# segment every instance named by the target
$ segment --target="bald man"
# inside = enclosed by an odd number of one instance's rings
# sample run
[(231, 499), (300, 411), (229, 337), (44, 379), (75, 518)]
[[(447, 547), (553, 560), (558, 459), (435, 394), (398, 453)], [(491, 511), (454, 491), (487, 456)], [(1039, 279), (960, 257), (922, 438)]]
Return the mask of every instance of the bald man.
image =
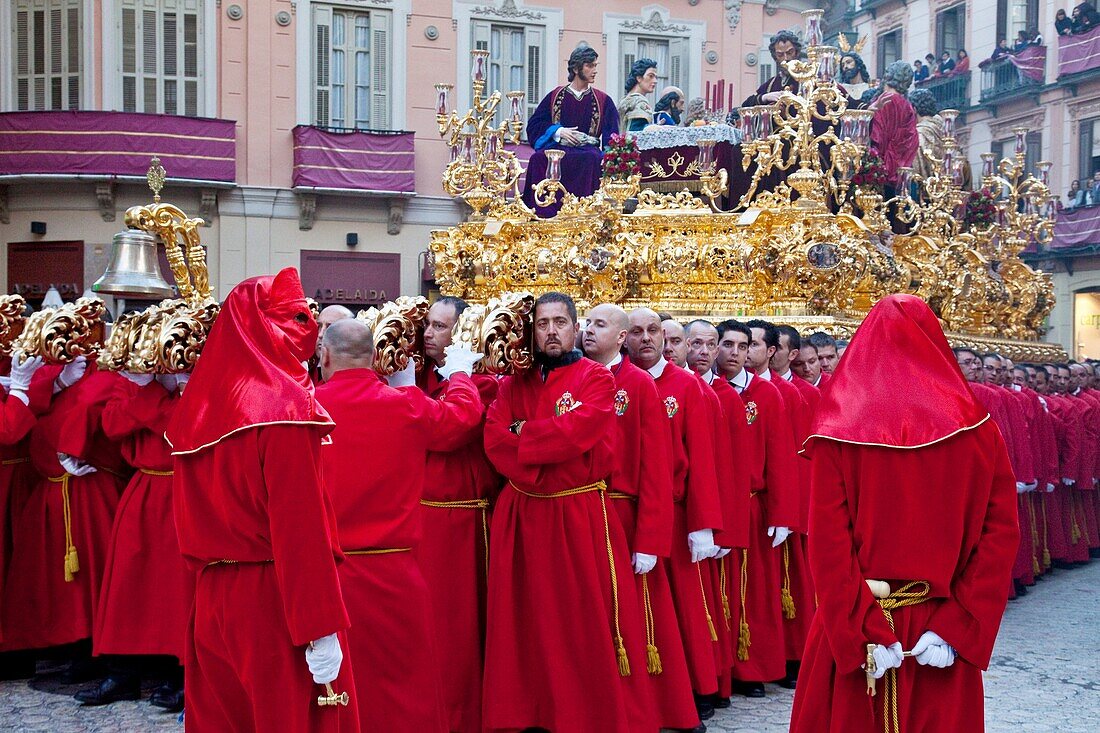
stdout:
[(665, 429), (666, 412), (652, 377), (621, 353), (630, 324), (626, 312), (617, 305), (605, 303), (590, 310), (581, 338), (586, 357), (610, 369), (615, 381), (616, 462), (610, 483), (609, 497), (623, 525), (631, 553), (642, 615), (645, 620), (648, 646), (647, 665), (660, 727), (678, 730), (693, 730), (701, 723), (692, 698), (688, 670), (665, 565), (660, 559), (669, 557), (672, 539), (673, 503), (671, 433)]
[(663, 347), (662, 354), (664, 359), (682, 368), (687, 368), (687, 346), (684, 327), (676, 320), (669, 318), (661, 322), (663, 341)]
[[(347, 559), (338, 569), (351, 624), (348, 640), (352, 659), (360, 661), (355, 669), (356, 695), (360, 718), (376, 730), (450, 731), (444, 716), (430, 598), (424, 577), (412, 554), (421, 539), (420, 500), (428, 451), (439, 436), (479, 425), (484, 407), (469, 374), (481, 355), (455, 346), (448, 347), (444, 375), (452, 383), (446, 400), (433, 400), (415, 387), (393, 388), (384, 383), (372, 367), (375, 353), (371, 328), (356, 319), (341, 319), (327, 328), (321, 347), (321, 369), (326, 382), (316, 390), (316, 397), (335, 422), (331, 444), (322, 448), (326, 487), (334, 507), (341, 547)], [(369, 460), (383, 448), (386, 460)]]
[(333, 304), (322, 309), (318, 317), (318, 331), (317, 344), (314, 357), (310, 359), (309, 366), (310, 375), (316, 385), (321, 382), (320, 357), (323, 336), (327, 329), (334, 323), (341, 320), (354, 317), (352, 311), (344, 306)]
[(713, 716), (711, 697), (718, 692), (721, 658), (717, 625), (723, 622), (723, 609), (710, 603), (708, 588), (712, 587), (711, 566), (702, 561), (718, 556), (720, 549), (714, 540), (714, 532), (722, 530), (722, 510), (715, 467), (714, 425), (700, 379), (663, 358), (663, 331), (659, 315), (650, 309), (640, 307), (630, 314), (626, 345), (631, 361), (652, 375), (664, 404), (672, 436), (673, 460), (673, 533), (669, 573), (692, 684), (701, 718)]

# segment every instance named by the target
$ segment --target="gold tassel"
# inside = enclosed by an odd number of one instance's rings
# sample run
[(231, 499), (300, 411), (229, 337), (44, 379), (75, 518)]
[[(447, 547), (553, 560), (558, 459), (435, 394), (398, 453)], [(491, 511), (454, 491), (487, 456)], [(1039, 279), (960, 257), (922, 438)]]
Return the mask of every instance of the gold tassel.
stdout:
[(741, 617), (739, 627), (737, 659), (741, 661), (749, 661), (749, 648), (751, 644), (750, 628), (747, 619), (747, 611), (746, 600), (748, 576), (747, 569), (747, 560), (748, 550), (744, 549), (741, 554), (740, 588), (740, 603)]
[(1041, 574), (1041, 570), (1039, 562), (1037, 558), (1033, 556), (1032, 561), (1033, 559), (1033, 564), (1032, 571), (1033, 569), (1033, 574), (1037, 576)]
[(1051, 564), (1052, 560), (1049, 549), (1044, 548), (1043, 555), (1043, 565), (1049, 568)]
[(728, 598), (727, 585), (726, 558), (725, 556), (718, 560), (719, 566), (721, 602), (723, 609), (723, 613), (726, 629), (731, 630), (730, 622), (732, 615)]
[(1052, 560), (1048, 545), (1048, 525), (1046, 501), (1044, 496), (1039, 497), (1043, 526), (1042, 540), (1043, 548), (1043, 564), (1045, 569), (1049, 569), (1051, 565)]
[(78, 555), (75, 546), (70, 546), (67, 551), (65, 557), (65, 582), (72, 582), (74, 578), (75, 573), (79, 572), (80, 568)]
[(701, 573), (700, 563), (695, 563), (699, 580), (699, 585), (701, 593), (705, 615), (710, 635), (712, 641), (718, 641), (718, 637), (709, 608), (707, 601), (705, 588)]
[(621, 636), (617, 636), (615, 641), (616, 643), (616, 649), (619, 671), (621, 676), (630, 676), (631, 673), (629, 661), (625, 647)]
[(663, 672), (663, 668), (659, 652), (656, 646), (652, 644), (647, 644), (647, 670), (650, 675), (659, 675)]
[(59, 483), (61, 487), (63, 515), (66, 547), (64, 558), (64, 582), (73, 582), (75, 573), (80, 571), (79, 557), (72, 537), (71, 518), (71, 508), (69, 490), (69, 481), (71, 474), (67, 473), (58, 478), (48, 477), (50, 483)]
[(783, 614), (786, 620), (792, 620), (796, 618), (796, 609), (790, 589), (789, 558), (789, 546), (790, 538), (783, 545), (783, 566), (784, 578), (781, 593), (781, 598)]
[(648, 574), (643, 574), (642, 579), (642, 586), (647, 645), (647, 672), (652, 675), (660, 675), (663, 671), (663, 667), (657, 646), (655, 642), (655, 626), (651, 603), (648, 579)]
[(743, 662), (749, 660), (749, 648), (751, 645), (751, 636), (749, 626), (746, 620), (742, 618), (739, 629), (737, 656), (738, 660)]

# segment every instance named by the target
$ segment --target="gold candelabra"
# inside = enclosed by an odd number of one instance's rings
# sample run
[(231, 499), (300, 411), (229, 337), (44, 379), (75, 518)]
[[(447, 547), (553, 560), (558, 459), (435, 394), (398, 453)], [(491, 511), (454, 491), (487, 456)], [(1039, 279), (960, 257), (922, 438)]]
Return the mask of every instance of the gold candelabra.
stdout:
[(510, 117), (498, 125), (494, 122), (503, 97), (499, 90), (484, 98), (489, 58), (488, 50), (476, 49), (471, 52), (473, 65), (472, 76), (472, 107), (460, 115), (457, 110), (449, 111), (448, 96), (454, 85), (437, 82), (437, 121), (440, 135), (450, 146), (451, 157), (443, 175), (443, 185), (448, 194), (462, 197), (473, 209), (475, 218), (484, 219), (484, 211), (511, 191), (515, 200), (519, 201), (518, 180), (524, 169), (514, 153), (506, 149), (505, 143), (518, 144), (524, 125), (521, 112), (525, 95), (523, 91), (510, 91), (506, 96), (510, 103)]
[(1013, 130), (1015, 138), (1014, 156), (996, 163), (992, 153), (982, 153), (983, 164), (982, 187), (996, 198), (997, 218), (995, 228), (997, 260), (1019, 255), (1033, 241), (1041, 246), (1049, 243), (1053, 235), (1054, 223), (1054, 200), (1049, 187), (1049, 172), (1052, 166), (1051, 161), (1039, 161), (1036, 165), (1038, 177), (1026, 170), (1027, 140), (1028, 128), (1019, 126)]

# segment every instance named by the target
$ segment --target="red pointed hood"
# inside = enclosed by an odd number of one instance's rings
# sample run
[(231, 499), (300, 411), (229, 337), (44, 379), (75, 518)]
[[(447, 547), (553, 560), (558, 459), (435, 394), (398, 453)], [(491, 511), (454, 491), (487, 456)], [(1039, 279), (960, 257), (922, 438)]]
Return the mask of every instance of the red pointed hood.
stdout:
[(175, 455), (197, 452), (240, 430), (270, 424), (313, 424), (327, 434), (334, 424), (314, 398), (314, 388), (303, 362), (315, 351), (318, 327), (308, 308), (297, 271), (288, 267), (277, 275), (251, 278), (238, 284), (227, 296), (165, 434)]
[(968, 386), (936, 318), (924, 301), (912, 295), (890, 295), (876, 304), (857, 331), (827, 386), (823, 390), (806, 449), (817, 439), (899, 448), (916, 448), (939, 442), (959, 432), (977, 427), (989, 417)]

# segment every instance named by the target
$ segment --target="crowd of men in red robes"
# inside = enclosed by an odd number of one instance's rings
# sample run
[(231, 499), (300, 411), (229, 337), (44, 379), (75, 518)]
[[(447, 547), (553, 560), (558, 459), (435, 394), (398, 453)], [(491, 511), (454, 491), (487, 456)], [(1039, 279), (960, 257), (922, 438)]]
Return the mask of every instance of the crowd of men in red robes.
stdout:
[[(800, 454), (846, 344), (761, 320), (683, 323), (655, 311), (600, 304), (579, 318), (571, 298), (554, 292), (538, 298), (533, 315), (535, 367), (508, 377), (471, 374), (479, 356), (450, 343), (465, 302), (448, 296), (432, 304), (424, 331), (424, 362), (383, 379), (376, 375), (371, 329), (336, 307), (309, 321), (295, 272), (243, 282), (228, 298), (189, 386), (188, 377), (106, 373), (80, 359), (62, 369), (15, 358), (2, 407), (0, 642), (8, 672), (32, 674), (35, 653), (69, 644), (72, 682), (107, 677), (77, 695), (87, 705), (139, 698), (144, 675), (167, 681), (152, 703), (185, 713), (191, 730), (643, 731), (705, 729), (705, 722), (735, 694), (763, 698), (767, 682), (795, 688), (818, 602), (808, 549), (813, 465)], [(1016, 480), (1021, 537), (1011, 593), (1020, 594), (1051, 569), (1075, 568), (1099, 552), (1100, 363), (1016, 365), (998, 355), (957, 349), (958, 365), (1004, 438)]]

